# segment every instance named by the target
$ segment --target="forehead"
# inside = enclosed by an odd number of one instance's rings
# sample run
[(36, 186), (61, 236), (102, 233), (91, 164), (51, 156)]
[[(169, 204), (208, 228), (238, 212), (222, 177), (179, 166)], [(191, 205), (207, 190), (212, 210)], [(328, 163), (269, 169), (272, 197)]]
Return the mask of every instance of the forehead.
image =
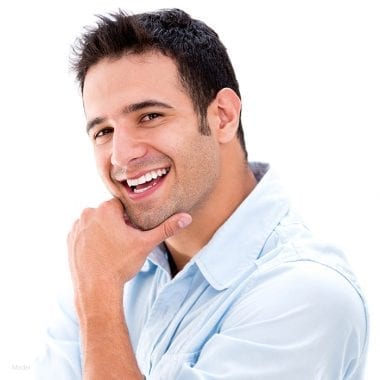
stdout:
[(115, 102), (119, 98), (125, 102), (132, 102), (140, 101), (144, 98), (173, 98), (187, 96), (186, 92), (180, 81), (177, 67), (174, 60), (158, 52), (149, 52), (141, 54), (125, 54), (119, 58), (113, 59), (107, 58), (103, 59), (89, 69), (85, 78), (83, 90), (83, 99), (87, 114), (90, 106), (94, 104), (98, 105), (104, 103), (112, 98)]

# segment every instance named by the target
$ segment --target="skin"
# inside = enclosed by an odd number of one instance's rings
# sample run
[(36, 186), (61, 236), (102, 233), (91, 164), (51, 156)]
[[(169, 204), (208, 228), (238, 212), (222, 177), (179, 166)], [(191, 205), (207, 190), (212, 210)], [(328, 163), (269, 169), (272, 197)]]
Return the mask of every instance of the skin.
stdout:
[[(98, 168), (103, 180), (114, 196), (120, 199), (124, 206), (131, 222), (136, 226), (145, 230), (153, 228), (178, 211), (194, 212), (201, 207), (203, 202), (215, 187), (215, 183), (220, 172), (217, 142), (215, 138), (201, 135), (198, 131), (198, 116), (194, 113), (191, 101), (178, 82), (175, 64), (168, 58), (151, 54), (142, 56), (129, 56), (117, 62), (109, 62), (91, 69), (86, 78), (84, 90), (84, 100), (87, 118), (93, 120), (100, 117), (106, 120), (90, 129), (89, 134), (94, 144), (95, 155)], [(140, 202), (132, 199), (118, 180), (137, 177), (151, 170), (161, 168), (170, 168), (170, 173), (165, 177), (166, 186)], [(149, 100), (162, 103), (166, 105), (145, 107), (135, 112), (121, 112), (125, 106), (140, 104)], [(133, 73), (127, 79), (125, 72)], [(94, 139), (99, 132), (104, 135)], [(198, 153), (194, 158), (194, 148)], [(119, 79), (126, 78), (125, 82)]]
[[(97, 169), (114, 198), (103, 203), (97, 208), (84, 210), (68, 236), (68, 250), (84, 353), (83, 371), (85, 379), (121, 378), (142, 379), (129, 339), (124, 317), (122, 300), (124, 284), (136, 275), (153, 248), (163, 240), (173, 258), (177, 272), (209, 241), (215, 232), (254, 188), (256, 181), (248, 166), (236, 134), (240, 112), (240, 99), (231, 89), (222, 89), (208, 107), (207, 118), (211, 134), (206, 136), (199, 133), (199, 118), (188, 95), (180, 83), (176, 66), (172, 59), (155, 52), (136, 55), (125, 55), (116, 60), (104, 59), (89, 69), (85, 79), (83, 97), (89, 136), (93, 143)], [(156, 186), (141, 194), (135, 195), (122, 181), (139, 177), (147, 172), (164, 168), (170, 171)]]

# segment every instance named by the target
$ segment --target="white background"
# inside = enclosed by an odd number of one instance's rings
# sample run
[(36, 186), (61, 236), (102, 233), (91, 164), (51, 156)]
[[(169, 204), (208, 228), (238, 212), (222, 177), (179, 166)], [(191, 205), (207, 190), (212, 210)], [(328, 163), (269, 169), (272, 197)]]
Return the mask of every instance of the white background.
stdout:
[(379, 379), (380, 368), (376, 354), (380, 353), (380, 310), (377, 292), (380, 288), (379, 272), (380, 154), (378, 132), (380, 125), (380, 11), (378, 1), (357, 0), (219, 1), (211, 2), (175, 1), (92, 1), (58, 2), (37, 0), (25, 1), (0, 6), (0, 49), (1, 135), (0, 144), (1, 186), (0, 209), (1, 226), (0, 305), (0, 379), (29, 379), (29, 366), (38, 343), (38, 334), (47, 321), (56, 290), (69, 279), (66, 261), (65, 240), (71, 224), (84, 207), (96, 205), (108, 196), (97, 176), (90, 145), (86, 137), (80, 96), (68, 67), (69, 47), (85, 25), (94, 21), (93, 14), (123, 8), (136, 12), (166, 7), (180, 7), (205, 21), (217, 31), (229, 50), (241, 87), (243, 99), (243, 119), (251, 159), (269, 161), (281, 176), (293, 198), (293, 203), (303, 215), (315, 233), (341, 246), (345, 251), (366, 294), (371, 314), (371, 340), (366, 379)]

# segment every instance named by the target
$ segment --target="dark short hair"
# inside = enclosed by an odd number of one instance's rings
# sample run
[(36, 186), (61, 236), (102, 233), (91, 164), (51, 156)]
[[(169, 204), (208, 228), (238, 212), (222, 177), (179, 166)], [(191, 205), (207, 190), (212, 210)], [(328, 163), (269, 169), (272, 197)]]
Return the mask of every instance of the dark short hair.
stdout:
[[(157, 51), (173, 59), (176, 63), (182, 84), (192, 100), (194, 107), (201, 119), (200, 133), (207, 134), (211, 133), (206, 121), (207, 109), (219, 90), (226, 87), (231, 88), (240, 97), (239, 86), (230, 60), (225, 47), (220, 40), (216, 32), (199, 20), (193, 19), (184, 11), (177, 9), (166, 9), (153, 12), (130, 15), (120, 10), (107, 16), (99, 16), (96, 26), (86, 28), (84, 34), (78, 38), (73, 46), (73, 51), (71, 63), (82, 91), (88, 69), (104, 58), (120, 58), (123, 54), (130, 53), (138, 54), (150, 51)], [(242, 125), (240, 117), (237, 134), (245, 154), (247, 156)]]

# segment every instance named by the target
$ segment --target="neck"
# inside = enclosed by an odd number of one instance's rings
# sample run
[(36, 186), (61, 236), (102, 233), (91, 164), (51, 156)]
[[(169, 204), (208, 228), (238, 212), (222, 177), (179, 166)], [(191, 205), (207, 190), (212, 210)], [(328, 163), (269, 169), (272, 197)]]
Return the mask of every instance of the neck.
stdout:
[(192, 213), (193, 221), (190, 226), (176, 235), (166, 240), (165, 242), (175, 264), (174, 274), (182, 269), (190, 259), (200, 251), (210, 240), (219, 227), (223, 224), (238, 207), (254, 188), (256, 184), (256, 180), (246, 161), (242, 161), (240, 165), (233, 164), (227, 158), (222, 164), (222, 170), (216, 186), (213, 192), (204, 204)]

